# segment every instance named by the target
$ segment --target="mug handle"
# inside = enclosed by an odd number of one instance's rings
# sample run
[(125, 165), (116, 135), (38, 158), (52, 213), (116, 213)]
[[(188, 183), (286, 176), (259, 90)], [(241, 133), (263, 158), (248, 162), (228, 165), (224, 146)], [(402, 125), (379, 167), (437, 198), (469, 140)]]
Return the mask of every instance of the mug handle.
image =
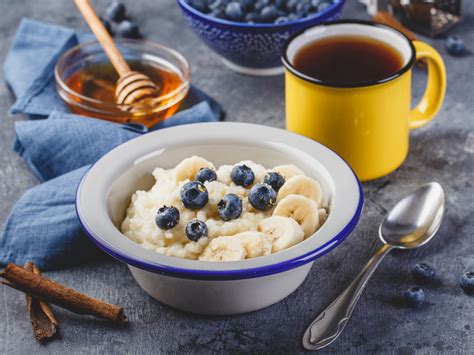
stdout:
[(427, 63), (428, 74), (427, 85), (423, 97), (414, 109), (410, 112), (409, 121), (409, 129), (415, 129), (423, 126), (433, 119), (438, 112), (442, 104), (445, 95), (446, 87), (446, 70), (443, 60), (438, 52), (431, 46), (423, 42), (417, 41), (413, 41), (413, 44), (416, 50), (416, 60), (424, 59)]

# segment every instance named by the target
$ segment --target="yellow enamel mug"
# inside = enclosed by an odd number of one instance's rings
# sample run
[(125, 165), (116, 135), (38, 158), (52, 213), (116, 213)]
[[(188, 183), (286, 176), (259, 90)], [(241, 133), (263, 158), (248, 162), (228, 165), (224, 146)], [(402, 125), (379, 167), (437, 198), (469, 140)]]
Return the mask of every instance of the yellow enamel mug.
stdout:
[[(400, 32), (390, 27), (366, 21), (341, 20), (320, 25), (298, 32), (289, 38), (283, 50), (283, 61), (285, 66), (286, 124), (288, 130), (307, 136), (331, 148), (348, 162), (362, 181), (379, 178), (393, 171), (403, 163), (408, 152), (410, 130), (425, 125), (437, 114), (443, 101), (446, 88), (446, 75), (444, 63), (438, 52), (427, 44), (417, 41), (412, 42)], [(293, 64), (294, 57), (300, 48), (319, 39), (342, 35), (362, 36), (373, 38), (387, 43), (402, 55), (404, 65), (399, 71), (377, 81), (346, 84), (322, 81), (298, 71)], [(416, 107), (411, 110), (411, 69), (418, 59), (423, 59), (427, 62), (428, 75), (427, 86), (423, 97)]]

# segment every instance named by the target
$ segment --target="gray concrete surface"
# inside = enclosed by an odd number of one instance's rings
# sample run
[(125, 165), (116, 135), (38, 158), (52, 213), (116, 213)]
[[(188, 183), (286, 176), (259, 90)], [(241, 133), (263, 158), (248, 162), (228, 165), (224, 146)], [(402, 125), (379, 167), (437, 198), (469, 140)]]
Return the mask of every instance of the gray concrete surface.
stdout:
[[(234, 317), (202, 317), (178, 312), (151, 299), (135, 283), (125, 265), (111, 259), (66, 270), (50, 272), (48, 276), (93, 296), (123, 305), (130, 319), (129, 326), (119, 327), (57, 309), (61, 338), (46, 345), (37, 344), (32, 334), (23, 296), (6, 287), (0, 287), (0, 352), (28, 354), (57, 353), (213, 353), (232, 352), (287, 353), (302, 352), (301, 337), (306, 326), (354, 277), (377, 246), (377, 227), (385, 212), (405, 193), (419, 185), (432, 180), (440, 181), (448, 195), (446, 217), (438, 235), (431, 244), (416, 251), (394, 253), (388, 256), (374, 276), (360, 301), (346, 330), (338, 341), (320, 353), (457, 354), (474, 354), (474, 299), (464, 294), (457, 282), (463, 270), (474, 269), (473, 175), (474, 159), (473, 103), (474, 87), (474, 57), (454, 58), (447, 55), (442, 40), (429, 40), (440, 52), (446, 61), (448, 76), (447, 96), (440, 114), (431, 125), (412, 133), (410, 153), (404, 165), (395, 172), (380, 180), (364, 184), (366, 203), (362, 219), (355, 232), (338, 248), (317, 261), (308, 278), (296, 292), (283, 301), (262, 311)], [(253, 122), (279, 127), (284, 127), (283, 77), (258, 79), (233, 74), (203, 45), (185, 25), (173, 0), (128, 0), (128, 7), (148, 38), (166, 43), (182, 52), (192, 63), (193, 81), (220, 101), (227, 112), (227, 120)], [(10, 150), (14, 137), (13, 122), (24, 118), (7, 114), (13, 98), (5, 86), (0, 84), (0, 222), (3, 226), (10, 209), (23, 192), (37, 183), (21, 159)], [(71, 1), (49, 0), (2, 0), (0, 4), (0, 58), (2, 62), (20, 19), (24, 16), (79, 28), (84, 25)], [(415, 310), (404, 307), (400, 300), (401, 291), (413, 285), (409, 272), (413, 264), (424, 261), (437, 267), (439, 278), (437, 285), (426, 288), (427, 302), (423, 308)], [(474, 51), (474, 2), (464, 1), (465, 21), (453, 31), (462, 37)], [(345, 17), (366, 18), (363, 8), (354, 0), (348, 0), (344, 13)], [(425, 83), (425, 73), (416, 70), (414, 76), (414, 96), (419, 99)], [(104, 9), (106, 0), (95, 2), (97, 8)]]

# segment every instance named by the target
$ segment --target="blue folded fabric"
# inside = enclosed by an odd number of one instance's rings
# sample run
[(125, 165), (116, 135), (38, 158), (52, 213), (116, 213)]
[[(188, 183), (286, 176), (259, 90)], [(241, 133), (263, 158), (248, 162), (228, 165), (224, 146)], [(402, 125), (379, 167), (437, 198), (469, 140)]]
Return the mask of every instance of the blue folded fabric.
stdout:
[[(15, 126), (17, 136), (12, 148), (21, 156), (38, 179), (43, 183), (27, 191), (14, 206), (6, 222), (4, 231), (0, 236), (0, 265), (12, 262), (22, 265), (27, 261), (32, 261), (44, 270), (62, 268), (86, 262), (103, 255), (82, 232), (75, 210), (75, 197), (77, 186), (89, 166), (114, 147), (147, 132), (146, 128), (140, 125), (122, 125), (68, 113), (66, 107), (56, 93), (53, 72), (54, 65), (63, 52), (90, 37), (87, 33), (77, 33), (64, 27), (23, 19), (20, 25), (3, 67), (5, 80), (16, 97), (16, 101), (10, 111), (14, 113), (21, 113), (36, 120), (18, 121)], [(202, 91), (192, 86), (179, 111), (173, 116), (155, 126), (152, 130), (191, 123), (218, 121), (221, 116), (221, 106)]]

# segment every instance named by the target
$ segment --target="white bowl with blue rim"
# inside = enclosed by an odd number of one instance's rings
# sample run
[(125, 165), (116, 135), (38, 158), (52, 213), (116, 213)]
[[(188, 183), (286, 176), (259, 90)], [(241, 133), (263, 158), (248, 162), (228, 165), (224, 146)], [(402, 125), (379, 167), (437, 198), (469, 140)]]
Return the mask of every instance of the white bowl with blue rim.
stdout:
[[(76, 206), (78, 217), (86, 234), (105, 252), (128, 265), (133, 276), (139, 285), (154, 298), (168, 305), (184, 311), (202, 314), (224, 315), (243, 313), (258, 310), (282, 300), (298, 288), (306, 278), (314, 262), (337, 246), (352, 232), (359, 220), (363, 204), (363, 195), (359, 181), (345, 161), (328, 148), (312, 140), (284, 130), (253, 124), (220, 122), (192, 124), (169, 128), (149, 133), (125, 143), (112, 150), (95, 163), (83, 178), (77, 191)], [(122, 234), (119, 228), (124, 218), (133, 193), (138, 190), (148, 190), (155, 182), (151, 172), (157, 167), (174, 168), (181, 160), (193, 155), (201, 156), (219, 166), (249, 159), (268, 167), (291, 163), (297, 166), (307, 174), (320, 182), (329, 210), (328, 219), (316, 233), (297, 245), (277, 253), (266, 256), (234, 262), (214, 262), (191, 260), (163, 255), (141, 247)]]
[(236, 22), (207, 15), (190, 6), (185, 0), (177, 0), (187, 22), (192, 29), (206, 45), (216, 52), (230, 69), (242, 74), (258, 76), (267, 76), (283, 74), (284, 70), (281, 60), (281, 50), (286, 40), (295, 32), (325, 22), (339, 19), (345, 0), (336, 0), (329, 6), (321, 11), (306, 17), (278, 24)]

